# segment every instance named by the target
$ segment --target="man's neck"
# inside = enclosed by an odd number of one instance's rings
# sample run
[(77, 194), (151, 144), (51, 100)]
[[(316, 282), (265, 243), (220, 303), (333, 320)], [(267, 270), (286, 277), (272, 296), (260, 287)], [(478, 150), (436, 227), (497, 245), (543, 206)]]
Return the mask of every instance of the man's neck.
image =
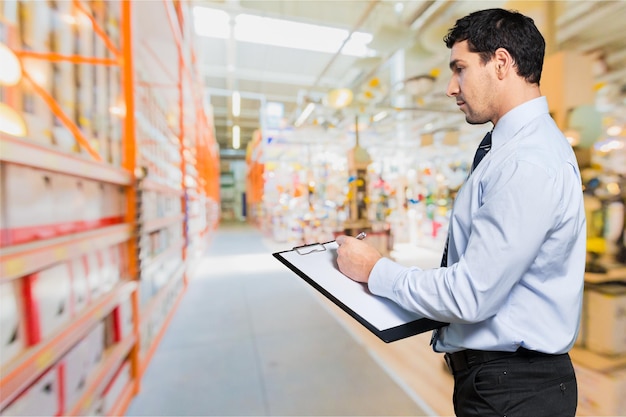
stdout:
[(498, 111), (498, 119), (493, 121), (494, 126), (500, 118), (513, 109), (531, 100), (541, 97), (541, 93), (538, 84), (530, 84), (520, 80), (509, 84), (503, 93), (505, 98), (501, 101), (501, 105)]

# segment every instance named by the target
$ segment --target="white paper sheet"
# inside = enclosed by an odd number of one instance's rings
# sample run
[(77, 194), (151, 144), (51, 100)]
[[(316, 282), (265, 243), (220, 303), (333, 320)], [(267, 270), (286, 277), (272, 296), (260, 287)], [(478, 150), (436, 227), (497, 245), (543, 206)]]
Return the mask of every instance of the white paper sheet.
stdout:
[(352, 280), (340, 272), (336, 263), (338, 245), (335, 241), (324, 244), (326, 250), (318, 251), (313, 251), (307, 254), (300, 254), (307, 252), (294, 250), (280, 253), (282, 257), (357, 314), (370, 323), (380, 331), (385, 330), (423, 318), (400, 307), (395, 303), (388, 299), (371, 294), (365, 285)]

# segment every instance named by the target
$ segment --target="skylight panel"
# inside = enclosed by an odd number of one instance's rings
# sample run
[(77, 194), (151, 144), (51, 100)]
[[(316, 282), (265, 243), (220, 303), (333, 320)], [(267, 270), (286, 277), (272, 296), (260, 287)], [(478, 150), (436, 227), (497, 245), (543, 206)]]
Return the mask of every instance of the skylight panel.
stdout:
[[(237, 41), (328, 53), (336, 53), (350, 32), (344, 29), (253, 15), (242, 13), (235, 16), (234, 36)], [(222, 10), (199, 7), (194, 7), (194, 21), (196, 33), (201, 36), (228, 39), (230, 35), (230, 16)], [(371, 34), (363, 32), (354, 32), (340, 53), (347, 55), (362, 57), (375, 55), (373, 51), (366, 46), (374, 39)]]
[(203, 7), (194, 7), (193, 10), (194, 28), (197, 35), (201, 36), (224, 39), (230, 39), (230, 17), (228, 13), (222, 10), (214, 9)]

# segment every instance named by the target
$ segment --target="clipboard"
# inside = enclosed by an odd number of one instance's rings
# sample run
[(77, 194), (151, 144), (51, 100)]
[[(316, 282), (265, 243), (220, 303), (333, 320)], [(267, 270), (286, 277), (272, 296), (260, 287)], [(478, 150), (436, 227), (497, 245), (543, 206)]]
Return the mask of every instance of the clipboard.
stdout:
[(357, 282), (349, 278), (339, 271), (336, 261), (337, 256), (336, 251), (338, 246), (335, 241), (318, 243), (295, 247), (291, 250), (277, 252), (272, 254), (275, 258), (378, 337), (383, 341), (388, 343), (448, 325), (445, 323), (429, 319), (404, 309), (394, 302), (386, 298), (374, 295), (369, 292), (366, 284)]

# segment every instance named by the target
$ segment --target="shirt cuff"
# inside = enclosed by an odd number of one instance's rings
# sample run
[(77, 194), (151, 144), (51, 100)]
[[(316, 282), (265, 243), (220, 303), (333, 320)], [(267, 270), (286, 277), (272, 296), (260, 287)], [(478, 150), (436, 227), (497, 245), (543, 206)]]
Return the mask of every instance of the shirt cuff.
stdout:
[(397, 280), (403, 275), (407, 268), (388, 259), (383, 257), (377, 261), (369, 275), (368, 286), (371, 293), (391, 299), (393, 299)]

